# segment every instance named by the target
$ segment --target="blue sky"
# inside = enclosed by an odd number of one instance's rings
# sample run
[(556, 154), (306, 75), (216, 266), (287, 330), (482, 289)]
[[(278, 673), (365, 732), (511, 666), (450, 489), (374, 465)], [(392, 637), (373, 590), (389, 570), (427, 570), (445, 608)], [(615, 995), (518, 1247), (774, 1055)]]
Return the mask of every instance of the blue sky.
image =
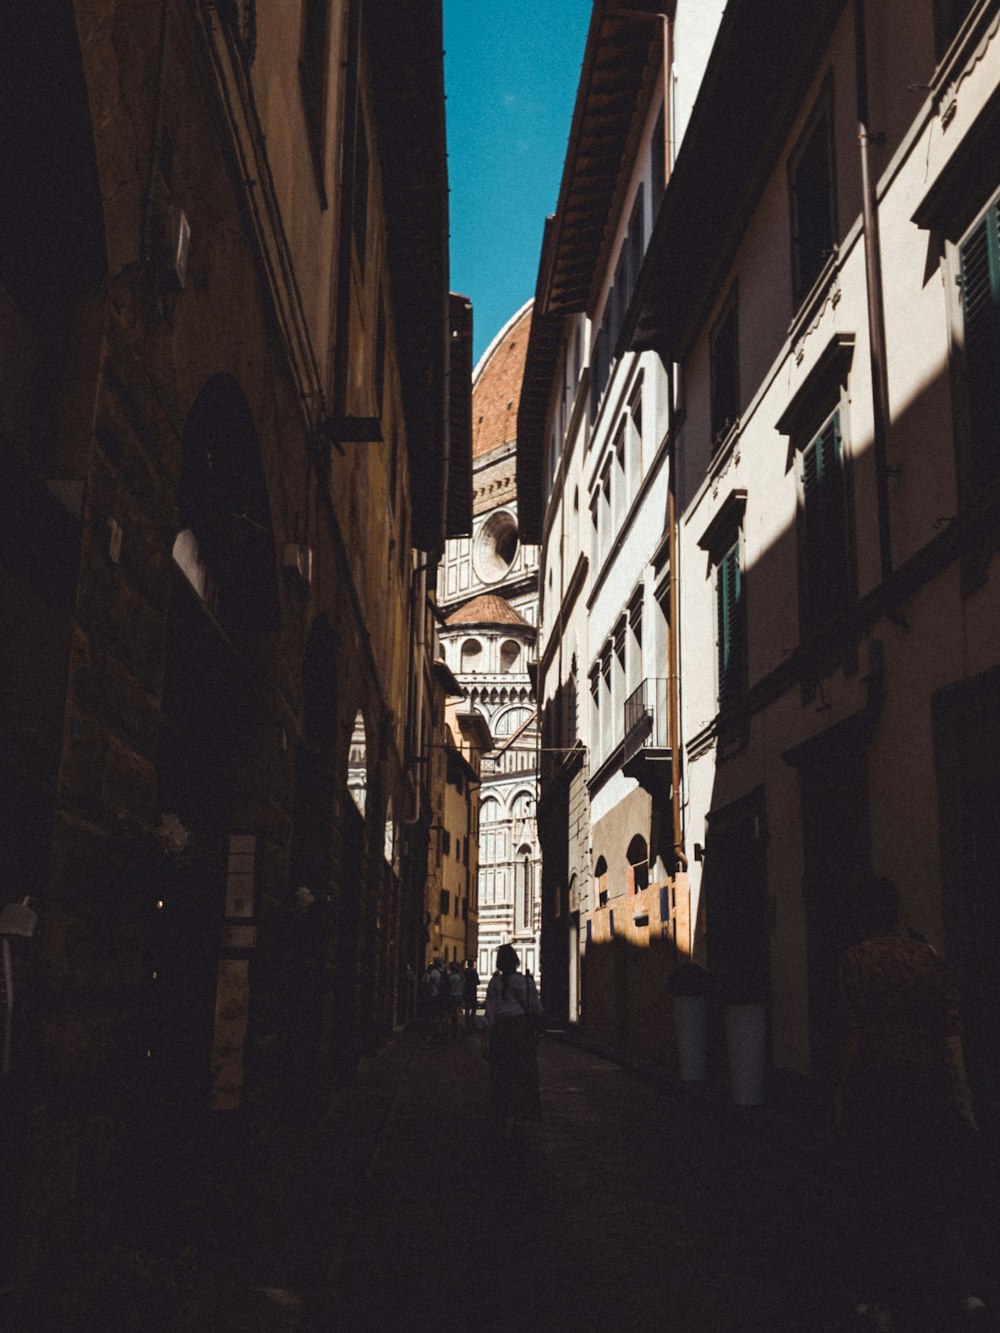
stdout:
[(450, 199), (451, 288), (468, 296), (474, 305), (474, 354), (477, 361), (499, 329), (534, 293), (544, 220), (555, 208), (591, 8), (588, 0), (444, 0)]

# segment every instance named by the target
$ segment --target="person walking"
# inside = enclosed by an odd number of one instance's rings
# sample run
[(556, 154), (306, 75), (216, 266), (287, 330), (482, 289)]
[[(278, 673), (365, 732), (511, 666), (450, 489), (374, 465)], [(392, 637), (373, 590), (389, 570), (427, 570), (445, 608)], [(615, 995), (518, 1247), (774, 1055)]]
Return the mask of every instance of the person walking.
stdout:
[(895, 886), (885, 878), (871, 878), (862, 885), (859, 899), (862, 942), (844, 952), (839, 963), (838, 989), (843, 1031), (841, 1066), (834, 1108), (835, 1126), (848, 1145), (860, 1197), (865, 1201), (874, 1235), (859, 1236), (860, 1302), (856, 1312), (858, 1328), (896, 1330), (898, 1315), (931, 1322), (918, 1326), (938, 1330), (957, 1318), (959, 1328), (995, 1328), (983, 1302), (975, 1293), (975, 1281), (958, 1226), (971, 1186), (971, 1154), (976, 1125), (964, 1063), (956, 993), (942, 959), (927, 942), (899, 931), (899, 900)]
[(519, 956), (510, 944), (503, 944), (497, 951), (497, 970), (489, 984), (485, 1000), (484, 1021), (487, 1029), (491, 1100), (495, 1110), (503, 1120), (505, 1135), (511, 1136), (516, 1118), (541, 1119), (541, 1108), (536, 1043), (543, 1011), (533, 979), (518, 972)]
[(447, 991), (448, 1019), (448, 1035), (453, 1038), (458, 1038), (460, 1029), (460, 1017), (463, 1001), (463, 982), (461, 968), (457, 961), (453, 961), (445, 979)]
[(444, 1033), (446, 1021), (446, 991), (447, 985), (444, 974), (443, 965), (439, 959), (434, 958), (425, 975), (424, 981), (426, 989), (427, 1006), (430, 1022), (430, 1033), (428, 1042), (438, 1041)]
[(466, 959), (466, 964), (463, 976), (463, 991), (464, 1023), (465, 1033), (474, 1033), (476, 1026), (476, 1013), (478, 1006), (478, 990), (480, 979), (473, 959)]

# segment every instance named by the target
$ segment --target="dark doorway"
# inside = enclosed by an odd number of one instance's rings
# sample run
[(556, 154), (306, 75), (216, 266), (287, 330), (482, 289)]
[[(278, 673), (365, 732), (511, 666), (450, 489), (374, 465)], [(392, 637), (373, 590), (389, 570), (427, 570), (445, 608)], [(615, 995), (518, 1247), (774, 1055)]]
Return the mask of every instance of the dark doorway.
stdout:
[(938, 771), (941, 828), (943, 900), (949, 960), (959, 989), (970, 1076), (978, 1105), (1000, 1115), (1000, 891), (997, 884), (1000, 861), (1000, 668), (943, 692), (934, 701), (935, 746)]
[(711, 814), (705, 857), (704, 885), (708, 966), (722, 1003), (757, 1003), (767, 1001), (769, 990), (769, 942), (763, 792), (755, 792), (733, 804)]
[(841, 952), (858, 941), (855, 887), (870, 865), (869, 789), (866, 739), (855, 726), (837, 728), (795, 755), (801, 787), (804, 869), (803, 887), (806, 919), (810, 1056), (811, 1072), (823, 1090), (833, 1087), (837, 1069), (837, 971)]
[(263, 653), (276, 613), (276, 579), (267, 495), (252, 416), (239, 386), (228, 376), (217, 376), (204, 386), (191, 408), (185, 427), (171, 603), (167, 626), (158, 771), (160, 811), (175, 813), (191, 834), (184, 869), (157, 893), (147, 937), (147, 965), (152, 978), (148, 1041), (154, 1082), (163, 1105), (191, 1108), (207, 1106), (218, 962), (222, 952), (229, 838), (233, 832), (253, 832), (242, 781), (258, 742)]

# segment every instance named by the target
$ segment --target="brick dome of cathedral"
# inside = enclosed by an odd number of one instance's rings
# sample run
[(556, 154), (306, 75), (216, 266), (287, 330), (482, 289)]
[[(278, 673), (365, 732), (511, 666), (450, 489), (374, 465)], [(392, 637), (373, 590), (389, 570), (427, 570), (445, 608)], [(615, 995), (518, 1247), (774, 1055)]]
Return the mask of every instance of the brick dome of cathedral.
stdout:
[(493, 594), (481, 594), (448, 615), (446, 623), (450, 625), (467, 625), (478, 624), (489, 625), (510, 624), (532, 628), (513, 606), (503, 598)]
[(497, 448), (515, 441), (518, 407), (530, 328), (532, 302), (529, 301), (504, 327), (484, 354), (474, 375), (472, 396), (473, 402), (473, 458), (479, 458)]

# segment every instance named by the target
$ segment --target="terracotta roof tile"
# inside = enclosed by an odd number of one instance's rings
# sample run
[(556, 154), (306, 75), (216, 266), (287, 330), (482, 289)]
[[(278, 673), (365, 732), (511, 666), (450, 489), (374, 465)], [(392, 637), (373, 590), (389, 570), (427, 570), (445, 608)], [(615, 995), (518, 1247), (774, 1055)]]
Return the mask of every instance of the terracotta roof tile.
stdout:
[(530, 302), (502, 331), (480, 365), (473, 384), (473, 459), (479, 458), (493, 450), (516, 440), (516, 423), (530, 328), (531, 308)]
[(494, 594), (481, 594), (451, 613), (446, 620), (446, 624), (514, 624), (532, 628), (508, 601)]

